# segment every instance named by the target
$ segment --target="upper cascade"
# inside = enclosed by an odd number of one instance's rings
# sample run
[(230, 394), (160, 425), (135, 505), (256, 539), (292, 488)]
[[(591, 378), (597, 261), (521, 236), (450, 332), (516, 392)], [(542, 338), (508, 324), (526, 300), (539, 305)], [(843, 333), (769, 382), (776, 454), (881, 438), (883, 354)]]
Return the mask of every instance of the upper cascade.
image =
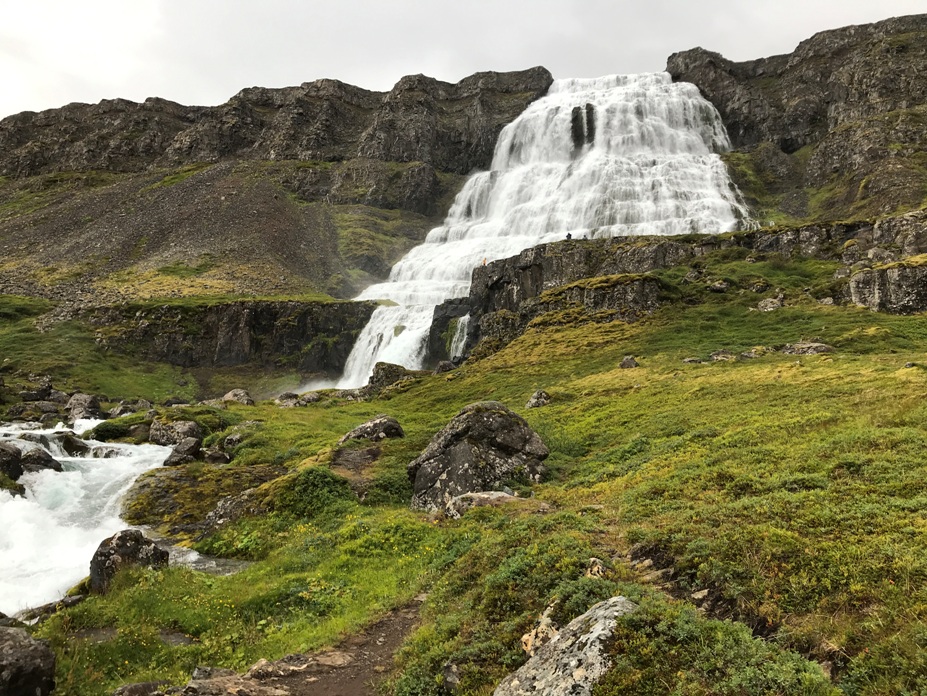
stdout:
[(535, 245), (562, 239), (568, 234), (576, 238), (728, 232), (749, 218), (734, 190), (718, 153), (731, 147), (720, 116), (693, 84), (674, 83), (667, 72), (554, 81), (547, 95), (531, 104), (518, 118), (504, 128), (496, 144), (491, 170), (472, 175), (456, 198), (443, 225), (431, 231), (423, 244), (413, 249), (392, 268), (389, 281), (368, 287), (357, 299), (387, 299), (399, 305), (378, 308), (355, 345), (339, 386), (363, 385), (378, 360), (420, 369), (434, 306), (449, 298), (467, 296), (472, 269), (480, 264), (510, 256)]

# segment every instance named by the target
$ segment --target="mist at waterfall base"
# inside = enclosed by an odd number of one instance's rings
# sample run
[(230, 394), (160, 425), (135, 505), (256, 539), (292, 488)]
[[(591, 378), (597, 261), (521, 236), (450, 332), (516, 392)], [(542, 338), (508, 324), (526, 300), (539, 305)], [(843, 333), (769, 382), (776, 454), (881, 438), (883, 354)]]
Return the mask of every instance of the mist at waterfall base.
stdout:
[(25, 474), (18, 480), (27, 490), (26, 498), (15, 496), (6, 491), (0, 492), (0, 612), (10, 615), (22, 610), (60, 599), (67, 590), (89, 574), (89, 563), (100, 542), (128, 525), (119, 518), (120, 501), (137, 476), (149, 469), (162, 465), (171, 449), (152, 445), (130, 446), (86, 441), (88, 445), (112, 453), (105, 458), (69, 456), (55, 439), (54, 430), (28, 430), (30, 438), (38, 439), (45, 436), (48, 446), (21, 439), (25, 428), (13, 426), (0, 426), (0, 441), (25, 450), (42, 447), (63, 465), (63, 472), (48, 470)]
[(467, 296), (473, 269), (480, 264), (507, 257), (539, 244), (565, 239), (568, 233), (575, 239), (641, 235), (669, 235), (734, 231), (749, 216), (739, 201), (719, 154), (731, 146), (717, 110), (689, 83), (673, 83), (667, 73), (556, 80), (546, 96), (533, 103), (500, 133), (490, 171), (472, 175), (456, 198), (443, 225), (431, 231), (423, 244), (413, 249), (393, 267), (388, 282), (369, 286), (357, 299), (389, 300), (394, 305), (378, 307), (356, 342), (338, 386), (344, 388), (365, 385), (376, 362), (383, 361), (421, 369), (434, 307), (447, 299)]

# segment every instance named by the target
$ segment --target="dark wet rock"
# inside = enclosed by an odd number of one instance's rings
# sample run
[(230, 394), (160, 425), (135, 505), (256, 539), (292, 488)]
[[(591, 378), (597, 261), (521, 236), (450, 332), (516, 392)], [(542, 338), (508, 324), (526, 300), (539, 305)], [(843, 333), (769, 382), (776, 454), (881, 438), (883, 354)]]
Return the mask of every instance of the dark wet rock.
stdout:
[(139, 530), (127, 529), (119, 532), (103, 541), (94, 554), (90, 564), (90, 588), (93, 593), (105, 594), (117, 572), (122, 568), (133, 566), (156, 567), (167, 567), (169, 554), (144, 536)]
[(173, 446), (178, 444), (186, 438), (196, 438), (201, 440), (204, 435), (201, 427), (195, 421), (183, 421), (163, 422), (159, 420), (154, 420), (150, 426), (149, 441), (154, 444), (165, 446)]
[(421, 455), (409, 464), (407, 468), (414, 490), (412, 508), (432, 510), (443, 509), (452, 498), (467, 493), (495, 490), (501, 488), (507, 481), (538, 482), (544, 470), (542, 463), (550, 453), (540, 438), (521, 417), (499, 402), (479, 402), (465, 407), (440, 431), (436, 434)]
[(612, 659), (608, 652), (608, 646), (619, 618), (636, 611), (637, 605), (625, 598), (618, 596), (597, 604), (557, 633), (556, 638), (541, 646), (523, 666), (502, 681), (494, 692), (494, 696), (535, 696), (540, 693), (546, 696), (589, 696), (595, 684), (611, 667)]
[(339, 440), (338, 444), (342, 445), (351, 440), (355, 440), (366, 439), (372, 442), (378, 442), (384, 439), (391, 438), (403, 438), (405, 434), (399, 422), (393, 417), (386, 415), (380, 415), (358, 426), (347, 433)]
[(527, 409), (537, 408), (546, 406), (550, 403), (551, 399), (550, 395), (545, 390), (537, 390), (531, 396), (526, 404)]
[(0, 627), (0, 694), (12, 696), (46, 696), (52, 692), (55, 687), (55, 670), (56, 658), (47, 642), (34, 639), (24, 629)]
[(72, 457), (79, 457), (86, 456), (89, 452), (91, 448), (88, 444), (79, 438), (73, 432), (65, 432), (60, 439), (60, 445), (67, 454)]
[(19, 449), (11, 445), (4, 443), (0, 443), (0, 473), (15, 482), (23, 475), (22, 454)]
[(24, 473), (32, 473), (47, 470), (52, 470), (58, 472), (63, 472), (62, 464), (56, 460), (47, 452), (44, 449), (36, 448), (28, 451), (22, 455), (21, 462)]
[(165, 461), (163, 466), (177, 466), (190, 463), (194, 461), (200, 456), (202, 440), (195, 437), (185, 437), (177, 444), (173, 448), (171, 453)]
[(630, 369), (639, 367), (639, 364), (636, 359), (632, 356), (628, 355), (623, 358), (619, 364), (619, 368), (624, 369)]
[(792, 344), (787, 344), (779, 351), (785, 354), (792, 355), (810, 355), (827, 353), (831, 353), (835, 352), (835, 348), (826, 344), (815, 342), (801, 342)]

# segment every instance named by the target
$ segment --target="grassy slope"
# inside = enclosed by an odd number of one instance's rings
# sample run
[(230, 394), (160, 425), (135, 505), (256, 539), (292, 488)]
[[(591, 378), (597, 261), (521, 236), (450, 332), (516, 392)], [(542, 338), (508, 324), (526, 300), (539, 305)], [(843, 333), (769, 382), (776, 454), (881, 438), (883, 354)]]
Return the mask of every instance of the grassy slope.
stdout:
[[(750, 310), (760, 297), (744, 289), (713, 295), (700, 286), (679, 285), (682, 300), (638, 324), (546, 325), (542, 321), (502, 352), (448, 375), (427, 377), (374, 403), (319, 402), (304, 409), (281, 410), (269, 404), (233, 408), (228, 421), (257, 420), (232, 466), (282, 464), (303, 470), (262, 488), (272, 512), (243, 522), (203, 543), (201, 549), (258, 561), (240, 575), (214, 579), (181, 569), (129, 573), (114, 593), (61, 613), (38, 630), (57, 646), (62, 693), (103, 694), (122, 683), (160, 677), (180, 683), (197, 663), (245, 667), (259, 659), (325, 645), (426, 588), (431, 591), (423, 626), (403, 651), (390, 690), (397, 694), (437, 694), (445, 662), (458, 664), (463, 693), (488, 694), (495, 683), (524, 660), (518, 640), (552, 599), (560, 598), (559, 618), (566, 621), (599, 599), (620, 592), (642, 602), (643, 610), (622, 622), (615, 640), (616, 666), (598, 688), (599, 694), (832, 693), (815, 660), (831, 663), (843, 694), (917, 693), (924, 683), (927, 541), (923, 488), (927, 373), (919, 366), (927, 333), (922, 318), (880, 315), (854, 308), (819, 305), (803, 288), (826, 289), (833, 269), (826, 262), (777, 260), (749, 264), (727, 251), (704, 260), (705, 278), (725, 277), (742, 289), (761, 276), (785, 291), (788, 307), (768, 314)], [(519, 410), (537, 387), (552, 393), (553, 404), (524, 414), (552, 449), (549, 480), (534, 492), (551, 510), (539, 513), (532, 502), (507, 510), (475, 510), (459, 522), (431, 520), (404, 508), (410, 494), (404, 467), (461, 406), (479, 399), (498, 399)], [(363, 506), (354, 502), (342, 483), (324, 473), (335, 440), (350, 427), (382, 411), (400, 418), (408, 437), (385, 445)], [(632, 546), (675, 559), (677, 597), (708, 588), (719, 622), (643, 583), (623, 558)], [(803, 339), (823, 340), (839, 348), (834, 355), (798, 357), (771, 352), (752, 360), (684, 365), (681, 359), (724, 348), (735, 352)], [(582, 578), (589, 556), (606, 559), (607, 578)], [(191, 645), (172, 646), (158, 639), (160, 630), (178, 631), (195, 639)], [(85, 629), (113, 627), (116, 637), (101, 643), (79, 638)], [(642, 367), (626, 371), (616, 367), (625, 354), (637, 355)], [(79, 368), (90, 375), (101, 369), (93, 362)], [(678, 282), (679, 270), (664, 273), (667, 282)], [(752, 638), (748, 624), (770, 639)]]

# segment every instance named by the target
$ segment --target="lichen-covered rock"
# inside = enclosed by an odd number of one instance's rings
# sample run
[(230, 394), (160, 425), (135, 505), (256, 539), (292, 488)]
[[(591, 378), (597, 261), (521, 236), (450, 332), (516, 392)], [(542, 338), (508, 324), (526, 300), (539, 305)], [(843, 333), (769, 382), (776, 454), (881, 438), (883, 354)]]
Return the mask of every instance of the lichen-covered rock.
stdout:
[(339, 440), (338, 444), (342, 445), (351, 440), (367, 439), (373, 442), (378, 442), (384, 439), (391, 438), (403, 438), (405, 434), (399, 422), (393, 417), (386, 415), (379, 415), (376, 417), (358, 426), (347, 433)]
[(619, 364), (619, 368), (624, 369), (631, 369), (639, 367), (639, 364), (636, 359), (632, 356), (628, 355), (623, 358)]
[(117, 572), (122, 568), (130, 566), (167, 567), (169, 554), (154, 543), (145, 538), (141, 531), (127, 528), (102, 541), (90, 561), (90, 588), (93, 593), (105, 594)]
[(46, 696), (52, 692), (55, 687), (55, 656), (47, 642), (34, 639), (22, 628), (0, 627), (0, 694), (7, 696)]
[(545, 644), (518, 670), (504, 679), (494, 691), (495, 696), (589, 696), (594, 685), (608, 670), (611, 665), (611, 659), (606, 650), (618, 618), (636, 610), (637, 605), (620, 596), (598, 603), (584, 614), (572, 621)]
[(377, 362), (374, 367), (373, 371), (367, 385), (363, 388), (366, 393), (370, 395), (377, 394), (385, 388), (413, 376), (412, 372), (403, 366), (395, 364), (383, 362)]
[(545, 390), (537, 390), (531, 396), (526, 404), (527, 409), (537, 408), (546, 406), (550, 403), (551, 399), (550, 395)]
[(103, 417), (99, 401), (95, 396), (78, 392), (71, 396), (65, 407), (69, 414), (69, 420), (72, 422), (81, 419), (94, 419)]
[(202, 429), (195, 421), (175, 421), (167, 423), (158, 420), (154, 420), (151, 424), (149, 434), (149, 441), (154, 444), (165, 446), (174, 446), (178, 444), (186, 438), (190, 438), (203, 439), (203, 433)]
[(543, 472), (543, 460), (547, 458), (549, 451), (540, 438), (521, 417), (499, 402), (488, 401), (475, 403), (465, 407), (440, 431), (434, 436), (422, 454), (406, 467), (414, 489), (412, 508), (434, 510), (443, 509), (452, 498), (464, 494), (498, 489), (511, 479), (529, 483), (538, 482)]
[(446, 516), (452, 519), (459, 519), (468, 510), (475, 507), (495, 507), (510, 502), (519, 500), (517, 497), (505, 492), (499, 491), (481, 491), (483, 492), (469, 493), (453, 497), (446, 505), (444, 511)]
[(792, 344), (787, 344), (779, 351), (785, 354), (792, 355), (810, 355), (836, 352), (832, 346), (826, 344), (815, 342), (799, 342)]
[(234, 402), (249, 406), (254, 405), (255, 402), (247, 391), (243, 389), (238, 388), (230, 391), (224, 395), (221, 399), (222, 402)]

